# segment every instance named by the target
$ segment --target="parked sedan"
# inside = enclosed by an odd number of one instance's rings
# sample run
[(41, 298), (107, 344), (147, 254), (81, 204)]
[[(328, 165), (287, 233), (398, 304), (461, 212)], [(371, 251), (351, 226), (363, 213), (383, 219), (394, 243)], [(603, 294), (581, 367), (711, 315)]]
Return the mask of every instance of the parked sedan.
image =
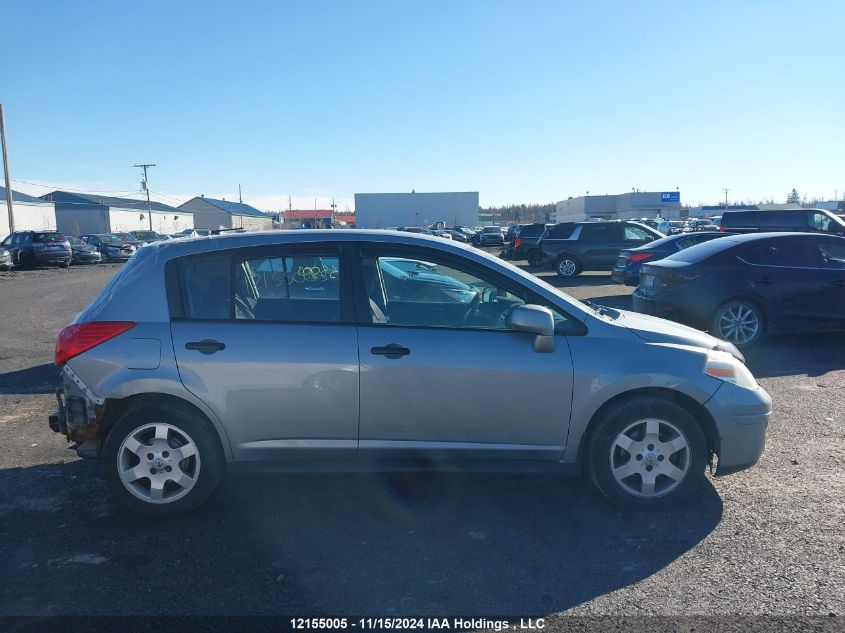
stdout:
[(62, 233), (55, 231), (16, 231), (5, 238), (0, 245), (9, 252), (12, 265), (24, 268), (32, 268), (37, 266), (54, 264), (63, 267), (69, 267), (72, 256), (70, 244)]
[(102, 256), (97, 247), (76, 236), (66, 236), (70, 244), (72, 253), (72, 263), (76, 264), (85, 263), (100, 263), (102, 260)]
[(636, 313), (596, 308), (573, 299), (538, 278), (480, 250), (428, 236), (370, 231), (318, 231), (236, 233), (211, 240), (171, 240), (141, 248), (95, 300), (57, 338), (55, 363), (61, 368), (60, 408), (49, 418), (50, 428), (68, 437), (82, 457), (100, 457), (111, 493), (135, 510), (159, 516), (196, 508), (216, 490), (228, 466), (330, 469), (506, 469), (581, 474), (609, 499), (622, 505), (645, 508), (674, 503), (698, 487), (712, 454), (718, 455), (718, 476), (751, 467), (763, 452), (772, 401), (750, 373), (736, 347), (695, 330)]
[(646, 262), (652, 262), (657, 261), (686, 248), (709, 240), (727, 236), (727, 233), (715, 232), (698, 232), (692, 233), (673, 235), (662, 238), (636, 248), (623, 250), (619, 255), (611, 273), (611, 278), (616, 282), (634, 286), (638, 284), (641, 265)]
[(767, 333), (775, 331), (792, 331), (845, 330), (845, 238), (830, 235), (793, 233), (761, 233), (729, 236), (688, 248), (657, 262), (642, 266), (639, 285), (633, 295), (634, 309), (640, 312), (664, 317), (710, 331), (715, 335), (740, 347), (750, 346), (760, 341)]
[(123, 239), (117, 235), (107, 233), (105, 234), (95, 234), (84, 236), (85, 241), (96, 248), (100, 252), (103, 259), (109, 262), (124, 262), (128, 260), (137, 249), (133, 246), (125, 243)]

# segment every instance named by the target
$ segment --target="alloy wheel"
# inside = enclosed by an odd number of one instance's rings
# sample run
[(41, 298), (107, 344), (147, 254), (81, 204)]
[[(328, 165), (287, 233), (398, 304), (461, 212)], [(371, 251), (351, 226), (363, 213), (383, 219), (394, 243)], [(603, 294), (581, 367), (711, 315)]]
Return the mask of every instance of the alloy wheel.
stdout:
[(568, 277), (573, 276), (577, 270), (577, 266), (575, 262), (571, 259), (566, 258), (560, 261), (558, 265), (558, 270), (561, 276)]
[(719, 315), (717, 325), (719, 337), (732, 343), (740, 345), (746, 344), (755, 338), (760, 330), (760, 318), (756, 312), (751, 306), (741, 303), (728, 305)]
[(185, 496), (196, 484), (200, 471), (201, 462), (197, 445), (185, 432), (170, 424), (158, 422), (136, 428), (122, 442), (117, 454), (118, 472), (121, 482), (133, 495), (148, 503), (160, 504), (172, 502)]
[(610, 465), (613, 476), (618, 485), (626, 492), (637, 497), (655, 498), (667, 495), (682, 483), (690, 469), (691, 453), (689, 442), (680, 429), (669, 421), (651, 418), (636, 421), (629, 425), (615, 438), (610, 450)]

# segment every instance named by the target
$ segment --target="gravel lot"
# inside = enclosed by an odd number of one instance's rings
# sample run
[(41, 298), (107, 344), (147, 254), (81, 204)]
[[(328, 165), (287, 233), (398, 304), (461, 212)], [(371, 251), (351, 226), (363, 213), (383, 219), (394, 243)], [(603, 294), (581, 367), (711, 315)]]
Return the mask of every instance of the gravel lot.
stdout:
[[(118, 270), (115, 265), (0, 273), (0, 584), (0, 615), (127, 614), (447, 615), (452, 614), (549, 616), (556, 613), (622, 615), (812, 615), (841, 628), (845, 611), (845, 404), (845, 336), (777, 338), (749, 355), (749, 365), (775, 400), (767, 450), (757, 468), (711, 482), (694, 502), (671, 512), (621, 514), (575, 483), (551, 477), (501, 475), (243, 476), (230, 480), (212, 501), (192, 515), (161, 521), (146, 520), (126, 512), (107, 494), (96, 462), (80, 460), (46, 424), (54, 405), (55, 368), (51, 365), (55, 335)], [(607, 274), (586, 274), (565, 284), (569, 293), (615, 307), (630, 307), (630, 289), (612, 283)]]

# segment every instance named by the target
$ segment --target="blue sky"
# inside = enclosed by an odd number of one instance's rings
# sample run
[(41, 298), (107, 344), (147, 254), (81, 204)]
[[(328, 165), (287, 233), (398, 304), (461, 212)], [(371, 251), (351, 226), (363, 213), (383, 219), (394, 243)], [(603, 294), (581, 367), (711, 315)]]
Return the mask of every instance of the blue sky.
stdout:
[[(139, 189), (138, 161), (158, 164), (150, 173), (151, 190), (180, 200), (196, 194), (234, 197), (241, 182), (245, 199), (267, 209), (285, 208), (290, 194), (295, 207), (325, 206), (331, 197), (351, 207), (354, 192), (479, 190), (482, 205), (556, 200), (585, 193), (680, 189), (684, 203), (717, 202), (729, 186), (731, 200), (783, 199), (793, 186), (808, 197), (830, 197), (845, 190), (845, 50), (840, 31), (845, 19), (844, 2), (615, 2), (587, 3), (514, 1), (334, 2), (81, 2), (14, 0), (4, 3), (5, 25), (0, 47), (0, 100), (6, 109), (12, 179), (90, 190), (125, 192)], [(15, 182), (15, 189), (41, 194), (49, 189)]]

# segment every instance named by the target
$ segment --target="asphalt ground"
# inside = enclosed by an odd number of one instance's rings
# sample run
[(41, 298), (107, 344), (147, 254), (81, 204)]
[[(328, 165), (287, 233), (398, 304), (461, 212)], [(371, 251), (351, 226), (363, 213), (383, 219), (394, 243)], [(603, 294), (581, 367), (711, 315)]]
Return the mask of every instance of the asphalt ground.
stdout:
[[(0, 615), (42, 616), (91, 615), (463, 615), (529, 615), (560, 623), (556, 616), (679, 616), (750, 617), (811, 617), (838, 631), (845, 621), (845, 409), (845, 336), (798, 336), (774, 338), (748, 354), (748, 364), (775, 401), (766, 452), (756, 468), (723, 478), (711, 478), (696, 499), (672, 511), (622, 513), (576, 482), (548, 476), (459, 474), (238, 476), (228, 479), (220, 492), (195, 513), (167, 520), (148, 520), (125, 511), (106, 491), (97, 461), (81, 460), (47, 425), (57, 373), (51, 362), (56, 334), (109, 280), (119, 266), (105, 265), (0, 273)], [(615, 307), (630, 307), (630, 289), (613, 283), (607, 274), (586, 274), (564, 283), (548, 271), (539, 274), (573, 295)]]

